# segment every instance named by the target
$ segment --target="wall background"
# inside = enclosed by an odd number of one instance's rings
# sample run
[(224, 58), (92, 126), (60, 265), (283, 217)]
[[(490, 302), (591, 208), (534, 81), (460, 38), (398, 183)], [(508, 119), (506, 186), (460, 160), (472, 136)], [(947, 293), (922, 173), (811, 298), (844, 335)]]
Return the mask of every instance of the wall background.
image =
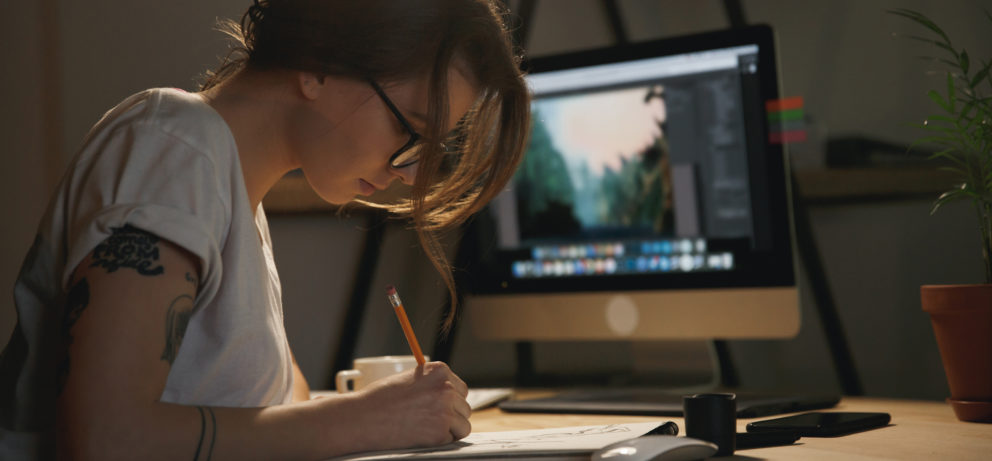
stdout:
[[(222, 35), (212, 29), (217, 18), (238, 18), (248, 0), (154, 2), (41, 0), (0, 4), (0, 86), (0, 154), (6, 166), (0, 170), (0, 209), (5, 217), (0, 232), (0, 338), (5, 342), (16, 321), (10, 290), (51, 192), (87, 130), (105, 111), (130, 94), (148, 87), (167, 86), (195, 89), (195, 77), (215, 65), (227, 49)], [(979, 244), (968, 205), (956, 204), (930, 219), (928, 198), (897, 201), (819, 205), (811, 210), (815, 234), (865, 388), (870, 395), (942, 399), (948, 394), (929, 321), (919, 308), (918, 286), (925, 283), (968, 283), (981, 281)], [(915, 26), (884, 13), (887, 8), (906, 7), (924, 10), (975, 56), (992, 57), (989, 24), (978, 1), (964, 0), (937, 5), (923, 0), (832, 1), (742, 0), (747, 21), (770, 23), (778, 33), (783, 96), (804, 96), (811, 140), (793, 149), (794, 163), (806, 169), (823, 165), (822, 143), (827, 137), (861, 135), (902, 144), (918, 134), (903, 123), (921, 119), (932, 110), (925, 90), (943, 85), (916, 56), (930, 51), (892, 33), (917, 33)], [(270, 215), (270, 223), (284, 288), (287, 331), (301, 367), (314, 387), (327, 387), (337, 333), (350, 326), (341, 325), (365, 224), (361, 216)], [(793, 340), (732, 342), (731, 351), (746, 384), (803, 389), (837, 390), (823, 335), (808, 296), (803, 303), (803, 330)], [(417, 331), (429, 332), (436, 321), (442, 287), (411, 236), (401, 223), (391, 223), (382, 244), (384, 257), (373, 278), (373, 286), (400, 285)], [(597, 0), (542, 0), (535, 11), (529, 53), (539, 55), (611, 44), (612, 38)], [(622, 0), (618, 3), (632, 42), (729, 26), (720, 0)], [(659, 355), (669, 344), (537, 344), (538, 369), (612, 371), (645, 365), (633, 358)], [(503, 380), (513, 369), (512, 344), (480, 342), (460, 333), (452, 365), (473, 384)], [(406, 347), (390, 310), (373, 292), (361, 330), (358, 355), (404, 353)]]

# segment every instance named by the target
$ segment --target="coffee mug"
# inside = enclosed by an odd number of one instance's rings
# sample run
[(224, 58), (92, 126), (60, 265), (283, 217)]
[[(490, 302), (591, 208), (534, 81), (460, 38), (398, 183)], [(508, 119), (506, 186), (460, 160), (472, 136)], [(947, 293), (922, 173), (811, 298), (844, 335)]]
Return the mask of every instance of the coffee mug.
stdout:
[[(376, 380), (399, 373), (417, 366), (416, 358), (411, 355), (406, 356), (382, 356), (359, 358), (354, 360), (352, 369), (338, 371), (336, 375), (336, 388), (338, 393), (345, 393), (360, 390)], [(425, 356), (425, 361), (430, 359)]]

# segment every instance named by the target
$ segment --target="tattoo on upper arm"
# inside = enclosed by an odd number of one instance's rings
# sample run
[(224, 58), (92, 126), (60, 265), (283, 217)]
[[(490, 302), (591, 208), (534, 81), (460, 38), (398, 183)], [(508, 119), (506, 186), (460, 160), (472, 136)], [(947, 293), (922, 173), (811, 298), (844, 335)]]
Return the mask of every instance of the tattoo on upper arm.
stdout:
[[(199, 461), (201, 458), (201, 450), (205, 455), (204, 459), (208, 461), (211, 459), (213, 449), (216, 438), (217, 427), (216, 426), (216, 419), (213, 411), (211, 407), (197, 406), (201, 419), (201, 431), (194, 458), (194, 461)], [(204, 449), (204, 443), (209, 432), (209, 441), (205, 451)], [(209, 412), (209, 424), (205, 414)]]
[(90, 267), (101, 267), (111, 273), (122, 267), (135, 269), (140, 275), (151, 276), (162, 274), (165, 270), (161, 265), (157, 265), (159, 258), (158, 237), (141, 229), (128, 225), (112, 229), (112, 234), (94, 249), (92, 257), (93, 262)]
[(165, 347), (160, 358), (172, 365), (177, 355), (193, 312), (194, 305), (194, 301), (193, 297), (184, 294), (174, 299), (167, 310), (166, 315)]
[(67, 380), (70, 362), (68, 350), (73, 341), (71, 330), (80, 317), (83, 311), (89, 304), (90, 295), (88, 282), (85, 278), (81, 278), (78, 282), (71, 287), (66, 297), (66, 302), (63, 315), (62, 332), (63, 349), (61, 352), (63, 355), (58, 367), (56, 375), (57, 395), (61, 394)]

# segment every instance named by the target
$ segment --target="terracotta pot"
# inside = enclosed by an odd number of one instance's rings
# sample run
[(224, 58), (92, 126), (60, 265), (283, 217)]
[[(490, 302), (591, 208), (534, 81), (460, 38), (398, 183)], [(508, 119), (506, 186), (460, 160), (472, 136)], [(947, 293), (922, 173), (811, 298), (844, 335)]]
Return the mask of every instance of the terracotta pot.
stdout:
[(951, 393), (950, 402), (958, 418), (963, 421), (992, 422), (992, 284), (976, 285), (930, 285), (921, 287), (921, 298), (923, 310), (930, 314), (931, 319)]

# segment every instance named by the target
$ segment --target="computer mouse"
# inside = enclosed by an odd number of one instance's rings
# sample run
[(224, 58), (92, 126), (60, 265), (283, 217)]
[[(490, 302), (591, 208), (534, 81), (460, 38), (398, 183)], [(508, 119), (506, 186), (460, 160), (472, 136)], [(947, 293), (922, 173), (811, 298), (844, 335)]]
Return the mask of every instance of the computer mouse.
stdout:
[(715, 444), (701, 440), (687, 437), (678, 437), (670, 435), (648, 435), (610, 444), (593, 453), (592, 460), (617, 461), (687, 461), (704, 459), (713, 455), (717, 452), (718, 448)]

